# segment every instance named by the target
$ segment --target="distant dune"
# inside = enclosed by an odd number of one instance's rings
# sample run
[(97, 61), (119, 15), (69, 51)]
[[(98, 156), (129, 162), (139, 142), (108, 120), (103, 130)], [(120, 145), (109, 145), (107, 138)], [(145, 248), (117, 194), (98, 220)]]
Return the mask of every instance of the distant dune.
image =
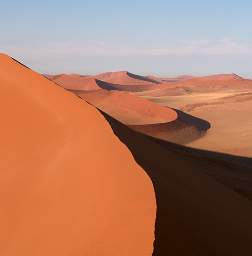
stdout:
[[(59, 84), (63, 87), (67, 89), (76, 90), (83, 90), (87, 91), (96, 90), (100, 88), (100, 87), (104, 88), (109, 86), (109, 90), (110, 89), (125, 91), (135, 91), (135, 92), (139, 91), (150, 90), (155, 89), (158, 83), (156, 80), (146, 77), (133, 74), (126, 71), (121, 71), (117, 72), (110, 72), (91, 76), (75, 75), (77, 74), (70, 75), (64, 74), (58, 75), (52, 76), (54, 75), (44, 75), (48, 78)], [(96, 85), (98, 81), (99, 85)]]
[(78, 93), (79, 96), (84, 99), (88, 102), (119, 120), (125, 124), (130, 125), (139, 125), (161, 123), (165, 123), (170, 122), (176, 119), (177, 115), (175, 111), (171, 109), (162, 107), (158, 105), (147, 100), (141, 98), (131, 93), (125, 92), (115, 91), (99, 90), (99, 91), (84, 93)]
[(203, 119), (194, 117), (195, 116), (190, 115), (178, 110), (174, 110), (177, 114), (177, 118), (171, 122), (139, 125), (130, 125), (129, 127), (135, 130), (140, 132), (151, 136), (157, 138), (167, 141), (182, 144), (186, 144), (190, 143), (194, 141), (198, 141), (198, 139), (207, 135), (206, 133), (211, 126), (209, 122)]
[(211, 124), (211, 128), (207, 133), (193, 141), (189, 141), (187, 145), (192, 147), (199, 148), (238, 155), (252, 157), (252, 148), (251, 144), (252, 138), (252, 119), (250, 118), (252, 111), (252, 80), (246, 79), (234, 74), (228, 74), (226, 75), (215, 75), (190, 79), (185, 81), (171, 84), (162, 84), (158, 86), (163, 88), (151, 91), (140, 92), (136, 94), (162, 106), (166, 106), (178, 109), (193, 116), (207, 121)]
[(56, 76), (53, 77), (47, 76), (50, 79), (56, 83), (60, 85), (66, 89), (73, 90), (82, 90), (86, 91), (95, 90), (101, 89), (100, 88), (97, 84), (94, 78), (89, 76), (85, 76), (74, 74), (70, 75), (64, 74)]
[(151, 91), (144, 92), (140, 95), (144, 96), (148, 96), (159, 97), (173, 95), (178, 95), (196, 92), (210, 92), (224, 90), (245, 90), (252, 89), (252, 80), (244, 79), (237, 75), (233, 74), (229, 74), (225, 75), (215, 75), (202, 77), (198, 77), (175, 82), (166, 84), (164, 83), (158, 86), (155, 90)]
[(154, 84), (158, 84), (159, 82), (154, 79), (149, 78), (149, 77), (137, 75), (126, 71), (121, 71), (117, 72), (110, 72), (96, 75), (95, 77), (98, 79), (108, 82), (118, 84), (129, 85), (133, 85), (133, 86), (145, 84), (146, 86), (148, 85), (153, 86)]
[(153, 186), (145, 172), (135, 162), (130, 152), (116, 137), (105, 119), (96, 109), (54, 83), (34, 72), (5, 55), (0, 54), (0, 77), (1, 117), (0, 138), (1, 142), (0, 167), (0, 195), (1, 199), (0, 224), (0, 255), (39, 256), (101, 255), (144, 256), (152, 254), (154, 237), (154, 227), (156, 208)]
[(150, 75), (146, 77), (148, 77), (148, 78), (153, 80), (159, 83), (172, 83), (176, 82), (183, 81), (194, 78), (194, 76), (188, 75), (183, 75), (175, 77), (162, 77)]
[[(134, 129), (155, 137), (179, 143), (191, 142), (199, 137), (203, 136), (206, 130), (199, 129), (195, 122), (186, 122), (182, 119), (177, 120), (177, 114), (175, 110), (161, 107), (151, 102), (141, 98), (131, 93), (143, 90), (147, 90), (151, 87), (157, 87), (159, 82), (154, 80), (156, 78), (144, 77), (123, 71), (121, 72), (115, 72), (105, 73), (94, 76), (68, 75), (48, 76), (46, 77), (81, 97), (98, 108), (102, 110)], [(177, 80), (184, 80), (190, 78), (186, 77), (178, 77)], [(115, 83), (120, 82), (120, 84)]]

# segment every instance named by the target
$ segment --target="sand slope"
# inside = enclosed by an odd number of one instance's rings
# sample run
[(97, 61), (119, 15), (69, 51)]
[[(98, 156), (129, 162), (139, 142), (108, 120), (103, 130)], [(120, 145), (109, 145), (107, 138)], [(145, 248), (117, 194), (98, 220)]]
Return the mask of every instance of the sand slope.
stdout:
[(63, 75), (53, 76), (55, 77), (50, 76), (46, 76), (50, 79), (56, 83), (60, 85), (66, 89), (73, 90), (85, 90), (83, 91), (97, 90), (101, 88), (96, 84), (95, 78), (88, 76), (84, 76), (76, 74), (69, 75), (65, 74), (61, 74)]
[(78, 93), (79, 96), (84, 99), (88, 102), (119, 120), (125, 124), (130, 125), (139, 125), (161, 123), (165, 123), (170, 122), (176, 119), (177, 115), (175, 111), (171, 109), (162, 107), (158, 105), (147, 100), (141, 98), (131, 93), (125, 92), (116, 91), (98, 90), (100, 91), (85, 93)]
[(135, 255), (151, 255), (153, 244), (155, 213), (155, 199), (152, 185), (149, 179), (142, 169), (135, 163), (132, 156), (125, 146), (115, 137), (110, 127), (100, 113), (92, 107), (70, 93), (6, 56), (0, 54), (0, 91), (1, 103), (0, 114), (1, 118), (0, 135), (1, 144), (0, 151), (0, 199), (1, 203), (0, 220), (0, 255), (37, 256), (88, 255), (92, 256), (103, 255), (120, 255), (124, 256)]

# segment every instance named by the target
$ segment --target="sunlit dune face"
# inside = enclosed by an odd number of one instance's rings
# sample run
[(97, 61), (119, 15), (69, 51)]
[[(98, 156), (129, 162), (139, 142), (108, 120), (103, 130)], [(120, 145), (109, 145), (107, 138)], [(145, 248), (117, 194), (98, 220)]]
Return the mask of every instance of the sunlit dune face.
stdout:
[(153, 248), (155, 215), (156, 209), (154, 191), (150, 180), (143, 170), (135, 162), (127, 148), (116, 138), (108, 124), (98, 111), (74, 95), (32, 71), (20, 65), (10, 58), (4, 55), (0, 55), (0, 88), (1, 106), (0, 110), (1, 120), (0, 134), (1, 146), (0, 177), (0, 198), (1, 202), (0, 221), (1, 230), (0, 235), (0, 255), (22, 255), (26, 256), (41, 255), (126, 255), (151, 255)]
[(176, 112), (171, 109), (162, 107), (156, 104), (144, 99), (137, 96), (131, 93), (125, 92), (99, 90), (101, 91), (86, 93), (80, 93), (79, 95), (85, 100), (90, 103), (124, 123), (128, 125), (138, 125), (158, 123), (165, 123), (170, 122), (176, 120), (177, 116)]

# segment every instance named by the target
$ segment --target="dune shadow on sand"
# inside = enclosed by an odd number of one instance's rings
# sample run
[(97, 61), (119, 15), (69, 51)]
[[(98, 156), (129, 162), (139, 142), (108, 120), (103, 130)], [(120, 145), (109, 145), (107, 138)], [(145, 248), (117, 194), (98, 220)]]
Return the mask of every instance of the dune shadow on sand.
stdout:
[(156, 83), (154, 84), (159, 84), (161, 83), (157, 81), (150, 78), (134, 74), (133, 74), (129, 72), (125, 73), (131, 78), (144, 81), (147, 82)]
[(144, 169), (151, 179), (155, 189), (157, 208), (154, 249), (153, 255), (157, 256), (176, 255), (190, 256), (215, 255), (247, 255), (252, 253), (252, 245), (251, 241), (252, 233), (252, 159), (189, 148), (164, 141), (142, 134), (127, 127), (106, 114), (101, 112), (108, 121), (117, 137), (128, 147), (138, 164)]
[(136, 92), (144, 91), (145, 89), (149, 87), (147, 84), (147, 86), (144, 84), (133, 87), (132, 85), (116, 84), (107, 82), (97, 79), (96, 80), (95, 79), (96, 83), (100, 88), (110, 91), (115, 90), (119, 91)]
[(211, 124), (207, 121), (196, 117), (182, 111), (177, 109), (173, 109), (177, 112), (178, 115), (178, 119), (189, 125), (193, 125), (193, 126), (197, 127), (198, 130), (205, 131), (211, 128)]
[(164, 123), (160, 123), (140, 125), (130, 125), (129, 127), (135, 130), (143, 133), (153, 137), (172, 142), (182, 144), (186, 144), (198, 139), (206, 135), (207, 130), (211, 127), (211, 124), (207, 121), (193, 116), (176, 109), (172, 109), (175, 110), (178, 116), (176, 120), (170, 122)]
[(118, 90), (117, 87), (118, 86), (110, 83), (108, 83), (106, 82), (101, 80), (95, 79), (96, 84), (102, 89), (104, 89), (110, 91), (114, 90)]

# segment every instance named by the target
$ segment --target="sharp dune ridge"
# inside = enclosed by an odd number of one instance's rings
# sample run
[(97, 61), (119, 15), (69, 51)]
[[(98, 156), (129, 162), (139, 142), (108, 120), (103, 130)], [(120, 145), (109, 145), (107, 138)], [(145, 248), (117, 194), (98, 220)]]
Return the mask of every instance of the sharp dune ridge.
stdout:
[(177, 112), (177, 118), (171, 122), (140, 125), (128, 125), (132, 129), (156, 138), (171, 142), (182, 144), (187, 144), (192, 142), (198, 139), (203, 136), (207, 135), (206, 133), (208, 129), (210, 129), (211, 125), (208, 121), (198, 118), (176, 109), (173, 110)]
[(117, 91), (99, 90), (99, 91), (84, 93), (79, 93), (78, 95), (85, 100), (93, 105), (115, 117), (115, 118), (120, 120), (124, 123), (128, 125), (137, 125), (157, 123), (165, 123), (170, 122), (177, 119), (177, 114), (174, 110), (167, 108), (162, 107), (156, 104), (132, 94), (132, 93)]
[(153, 248), (156, 205), (153, 187), (149, 178), (143, 170), (134, 160), (129, 150), (119, 141), (102, 115), (92, 106), (47, 79), (27, 68), (2, 53), (0, 56), (1, 138), (0, 185), (1, 208), (0, 217), (0, 255), (7, 255), (29, 256), (38, 255), (126, 255), (151, 255)]

